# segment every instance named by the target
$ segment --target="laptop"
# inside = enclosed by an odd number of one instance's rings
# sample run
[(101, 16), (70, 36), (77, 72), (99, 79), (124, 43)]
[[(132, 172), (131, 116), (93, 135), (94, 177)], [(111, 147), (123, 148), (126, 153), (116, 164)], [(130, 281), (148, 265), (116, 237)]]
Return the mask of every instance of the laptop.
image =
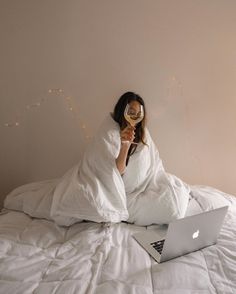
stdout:
[(228, 209), (228, 205), (223, 207), (208, 211), (176, 220), (168, 225), (167, 231), (164, 237), (159, 235), (154, 231), (145, 231), (133, 234), (133, 236), (138, 243), (159, 263), (196, 251), (205, 247), (213, 245), (216, 243), (223, 221)]

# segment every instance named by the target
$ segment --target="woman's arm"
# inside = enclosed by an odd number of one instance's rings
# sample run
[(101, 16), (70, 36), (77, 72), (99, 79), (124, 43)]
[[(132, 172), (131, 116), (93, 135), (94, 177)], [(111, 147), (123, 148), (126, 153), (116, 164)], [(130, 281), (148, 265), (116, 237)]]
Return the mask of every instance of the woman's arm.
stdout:
[(129, 149), (131, 144), (135, 137), (134, 127), (128, 126), (125, 129), (120, 132), (121, 138), (121, 145), (119, 154), (116, 160), (117, 169), (118, 169), (121, 175), (124, 174), (126, 166), (126, 161)]
[(116, 160), (117, 169), (118, 169), (121, 175), (124, 174), (126, 166), (126, 159), (128, 154), (129, 146), (130, 148), (130, 144), (129, 142), (127, 143), (121, 143), (121, 146), (119, 154)]

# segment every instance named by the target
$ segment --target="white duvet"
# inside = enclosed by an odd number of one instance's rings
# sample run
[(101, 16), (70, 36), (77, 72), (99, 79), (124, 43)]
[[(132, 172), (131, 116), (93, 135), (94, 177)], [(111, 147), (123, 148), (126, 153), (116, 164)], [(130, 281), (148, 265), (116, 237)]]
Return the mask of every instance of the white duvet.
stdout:
[[(33, 218), (22, 212), (5, 209), (0, 216), (0, 294), (50, 294), (54, 293), (61, 294), (147, 294), (153, 293), (158, 294), (231, 294), (236, 293), (236, 201), (234, 197), (212, 188), (201, 186), (191, 186), (190, 199), (186, 214), (190, 215), (206, 210), (222, 206), (229, 205), (229, 209), (223, 224), (217, 244), (204, 249), (169, 261), (158, 265), (132, 237), (133, 233), (142, 230), (155, 230), (161, 234), (166, 231), (166, 226), (156, 225), (145, 227), (125, 223), (107, 224), (88, 222), (77, 223), (68, 227), (60, 227), (55, 222), (45, 219)], [(42, 207), (43, 203), (35, 201), (34, 207), (26, 207), (32, 211), (38, 206)], [(20, 209), (23, 205), (16, 196), (15, 204)]]
[(190, 188), (177, 177), (167, 173), (164, 169), (157, 149), (147, 129), (146, 132), (146, 141), (147, 145), (139, 144), (136, 151), (130, 158), (129, 163), (122, 178), (116, 166), (116, 161), (120, 148), (120, 126), (109, 116), (104, 121), (94, 139), (89, 145), (81, 161), (73, 167), (60, 179), (29, 184), (19, 187), (7, 196), (5, 203), (6, 208), (16, 209), (14, 205), (22, 206), (24, 212), (36, 217), (43, 217), (54, 220), (59, 225), (70, 225), (83, 220), (89, 220), (97, 222), (114, 222), (127, 221), (138, 225), (167, 224), (173, 220), (184, 216), (188, 205)]

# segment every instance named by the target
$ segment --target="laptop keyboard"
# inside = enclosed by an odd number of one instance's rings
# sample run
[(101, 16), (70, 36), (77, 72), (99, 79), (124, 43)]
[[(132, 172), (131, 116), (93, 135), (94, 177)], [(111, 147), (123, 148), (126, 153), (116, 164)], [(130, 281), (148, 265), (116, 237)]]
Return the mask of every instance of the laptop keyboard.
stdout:
[(163, 240), (161, 240), (154, 242), (150, 243), (151, 246), (152, 244), (152, 246), (160, 255), (162, 252), (163, 247), (165, 240), (164, 238)]

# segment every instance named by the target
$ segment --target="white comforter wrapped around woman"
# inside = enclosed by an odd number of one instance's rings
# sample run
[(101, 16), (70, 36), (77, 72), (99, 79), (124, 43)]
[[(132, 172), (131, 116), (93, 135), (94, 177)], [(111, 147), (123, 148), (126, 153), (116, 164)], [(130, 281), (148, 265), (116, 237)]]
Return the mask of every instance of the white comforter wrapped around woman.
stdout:
[(126, 221), (142, 225), (148, 225), (154, 223), (168, 223), (174, 219), (179, 218), (184, 216), (187, 208), (189, 197), (189, 188), (181, 180), (165, 172), (158, 152), (147, 130), (146, 131), (146, 141), (147, 145), (139, 144), (136, 151), (130, 158), (129, 163), (123, 176), (121, 176), (116, 166), (116, 159), (119, 153), (121, 141), (120, 140), (120, 127), (109, 115), (103, 123), (94, 139), (89, 145), (81, 161), (77, 165), (67, 172), (56, 187), (54, 192), (51, 211), (51, 215), (54, 220), (60, 224), (69, 225), (81, 219), (86, 219), (98, 222), (115, 222)]
[(94, 139), (89, 145), (81, 161), (67, 172), (61, 179), (32, 183), (16, 188), (6, 197), (5, 206), (10, 209), (21, 210), (35, 217), (41, 217), (53, 220), (60, 225), (69, 225), (84, 220), (99, 222), (115, 222), (126, 221), (140, 225), (160, 224), (167, 223), (177, 218), (184, 217), (189, 201), (189, 187), (176, 177), (165, 172), (158, 152), (147, 129), (146, 133), (146, 145), (140, 143), (135, 152), (130, 158), (123, 177), (119, 172), (116, 165), (116, 159), (119, 153), (121, 141), (120, 136), (120, 128), (110, 115), (104, 121)]

